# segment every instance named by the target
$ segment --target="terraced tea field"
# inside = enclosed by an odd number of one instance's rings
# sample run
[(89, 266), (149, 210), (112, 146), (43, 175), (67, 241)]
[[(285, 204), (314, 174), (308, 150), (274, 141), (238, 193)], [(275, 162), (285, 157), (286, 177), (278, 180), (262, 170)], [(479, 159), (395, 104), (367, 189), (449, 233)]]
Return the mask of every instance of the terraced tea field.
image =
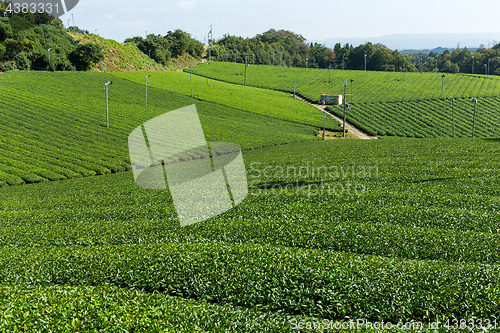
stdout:
[[(443, 73), (405, 73), (393, 72), (382, 72), (296, 68), (286, 68), (286, 74), (284, 67), (261, 65), (250, 65), (247, 69), (247, 85), (252, 86), (290, 92), (294, 92), (294, 79), (296, 92), (314, 103), (319, 102), (321, 94), (337, 94), (344, 95), (344, 80), (353, 80), (353, 103), (368, 103), (406, 101), (417, 101), (433, 99), (440, 99), (442, 95), (446, 97), (464, 98), (471, 97), (500, 97), (500, 78), (496, 76), (453, 74), (447, 74), (442, 78)], [(237, 64), (221, 62), (211, 62), (209, 66), (209, 77), (219, 80), (243, 85), (245, 68), (243, 64)], [(206, 64), (200, 64), (191, 68), (196, 75), (207, 76)]]
[[(318, 128), (323, 128), (323, 116), (321, 112), (307, 104), (292, 98), (290, 94), (266, 89), (262, 89), (250, 87), (244, 87), (214, 80), (210, 80), (207, 86), (207, 80), (196, 75), (192, 75), (194, 98), (276, 118), (290, 122), (310, 125), (314, 125)], [(173, 91), (186, 96), (191, 96), (190, 74), (181, 72), (155, 72), (148, 80), (148, 86)], [(132, 81), (140, 84), (144, 84), (145, 78), (149, 73), (137, 72), (119, 72), (113, 74), (114, 76)], [(326, 124), (327, 128), (337, 131), (342, 131), (339, 123), (329, 118)]]
[[(322, 113), (309, 106), (300, 104), (306, 117), (297, 121), (284, 121), (277, 116), (265, 116), (266, 112), (257, 113), (242, 109), (195, 100), (161, 88), (149, 87), (148, 108), (144, 104), (144, 86), (106, 73), (58, 73), (36, 72), (8, 72), (0, 76), (0, 90), (2, 97), (0, 104), (0, 186), (39, 182), (118, 172), (130, 169), (127, 142), (128, 136), (133, 129), (146, 121), (171, 110), (189, 105), (196, 104), (208, 140), (234, 142), (244, 149), (296, 141), (312, 140), (323, 119)], [(109, 116), (110, 128), (106, 128), (106, 105), (104, 85), (107, 81), (114, 81), (109, 87)]]
[[(320, 112), (284, 93), (231, 85), (194, 77), (195, 99), (191, 99), (188, 73), (152, 73), (148, 94), (148, 106), (144, 106), (144, 73), (15, 73), (1, 74), (0, 89), (5, 97), (0, 104), (0, 252), (0, 331), (184, 331), (293, 332), (299, 327), (321, 332), (317, 325), (349, 324), (349, 319), (363, 319), (370, 322), (421, 323), (426, 327), (432, 322), (474, 318), (492, 322), (500, 316), (500, 204), (499, 139), (465, 139), (470, 129), (470, 101), (463, 99), (456, 101), (456, 138), (317, 141), (313, 135), (323, 121)], [(195, 102), (208, 140), (233, 142), (245, 149), (243, 153), (249, 185), (249, 196), (237, 207), (209, 220), (181, 228), (170, 192), (138, 188), (129, 167), (127, 137), (134, 128), (157, 115)], [(347, 119), (381, 135), (449, 136), (449, 101), (354, 104)], [(479, 98), (476, 128), (478, 136), (495, 136), (497, 98)], [(110, 88), (110, 129), (105, 126), (104, 82), (114, 81)], [(404, 107), (421, 109), (416, 120)], [(373, 331), (363, 325), (359, 331)]]

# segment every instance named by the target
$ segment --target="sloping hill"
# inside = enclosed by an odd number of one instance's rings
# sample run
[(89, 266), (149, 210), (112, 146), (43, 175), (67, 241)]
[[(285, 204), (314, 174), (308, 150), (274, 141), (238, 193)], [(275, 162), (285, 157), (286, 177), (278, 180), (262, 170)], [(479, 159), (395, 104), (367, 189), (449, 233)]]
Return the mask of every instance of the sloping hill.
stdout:
[(114, 40), (104, 38), (100, 36), (92, 34), (87, 35), (71, 33), (71, 36), (82, 43), (92, 43), (103, 47), (102, 51), (105, 58), (104, 63), (94, 64), (90, 70), (95, 71), (113, 72), (120, 71), (155, 70), (155, 71), (164, 70), (180, 70), (197, 64), (200, 60), (187, 55), (174, 59), (167, 65), (158, 64), (154, 59), (150, 60), (148, 56), (138, 49), (136, 45), (132, 43), (120, 43)]
[[(279, 119), (225, 106), (199, 101), (164, 89), (149, 87), (148, 106), (144, 106), (144, 85), (120, 78), (107, 73), (75, 72), (8, 72), (0, 76), (0, 92), (3, 97), (0, 103), (0, 186), (39, 182), (118, 172), (130, 169), (128, 153), (128, 136), (132, 130), (146, 121), (171, 110), (190, 105), (195, 103), (208, 141), (231, 141), (244, 149), (305, 140), (313, 140), (317, 126), (286, 122)], [(109, 119), (110, 127), (106, 129), (106, 102), (104, 84), (108, 81), (114, 81), (109, 87)]]

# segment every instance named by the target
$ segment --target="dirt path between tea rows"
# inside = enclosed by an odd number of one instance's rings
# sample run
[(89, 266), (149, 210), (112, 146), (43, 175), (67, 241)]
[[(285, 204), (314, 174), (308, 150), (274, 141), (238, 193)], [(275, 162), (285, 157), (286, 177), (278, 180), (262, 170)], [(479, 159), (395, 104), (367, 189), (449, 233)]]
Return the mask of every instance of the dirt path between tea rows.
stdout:
[[(348, 129), (348, 132), (360, 138), (361, 139), (378, 139), (378, 137), (374, 136), (370, 136), (351, 125), (347, 122), (346, 123), (346, 129)], [(343, 126), (343, 119), (340, 118), (330, 113), (325, 110), (326, 106), (327, 105), (316, 105), (308, 102), (301, 98), (297, 96), (296, 97), (296, 98), (309, 104), (317, 108), (323, 112), (330, 116), (337, 121), (340, 122), (341, 126)]]

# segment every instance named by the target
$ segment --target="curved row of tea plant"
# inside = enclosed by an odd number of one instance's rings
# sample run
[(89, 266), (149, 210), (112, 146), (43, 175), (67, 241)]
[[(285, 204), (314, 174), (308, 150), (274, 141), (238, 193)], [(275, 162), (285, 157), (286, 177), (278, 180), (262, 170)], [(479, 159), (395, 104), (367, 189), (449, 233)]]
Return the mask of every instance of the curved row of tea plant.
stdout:
[[(144, 104), (144, 86), (139, 84), (104, 73), (9, 72), (0, 76), (0, 90), (2, 97), (0, 104), (0, 186), (30, 183), (125, 171), (130, 169), (128, 153), (128, 136), (132, 130), (146, 121), (171, 110), (189, 105), (196, 104), (207, 140), (234, 142), (244, 149), (314, 139), (313, 135), (319, 126), (300, 124), (225, 106), (195, 100), (164, 89), (150, 87), (148, 108)], [(109, 87), (109, 119), (110, 127), (106, 129), (106, 103), (104, 85), (107, 81), (114, 81)], [(321, 119), (319, 111), (317, 118)]]
[(317, 320), (311, 318), (275, 313), (267, 313), (240, 307), (212, 304), (168, 296), (158, 293), (149, 293), (111, 286), (42, 286), (0, 285), (0, 310), (2, 317), (0, 324), (0, 331), (52, 331), (55, 327), (59, 331), (99, 332), (106, 331), (173, 331), (177, 332), (188, 331), (212, 331), (234, 330), (240, 332), (291, 332), (291, 324), (294, 320), (312, 323)]
[[(346, 317), (398, 321), (416, 320), (433, 321), (437, 318), (495, 318), (500, 312), (498, 307), (500, 279), (498, 250), (500, 214), (500, 174), (497, 167), (499, 142), (495, 140), (467, 139), (384, 139), (311, 142), (245, 151), (244, 157), (251, 189), (247, 199), (234, 209), (215, 218), (184, 228), (179, 228), (172, 199), (166, 192), (137, 188), (130, 173), (125, 173), (0, 189), (0, 280), (5, 284), (96, 286), (108, 285), (192, 298), (201, 301), (244, 306), (251, 309), (342, 320)], [(345, 190), (336, 192), (329, 189), (340, 186)]]
[[(347, 94), (351, 93), (350, 80), (353, 79), (353, 103), (367, 103), (405, 101), (416, 101), (441, 98), (441, 94), (458, 98), (477, 97), (495, 97), (500, 96), (500, 81), (498, 77), (481, 75), (447, 74), (443, 78), (441, 73), (404, 73), (339, 70), (296, 68), (288, 68), (264, 65), (250, 65), (247, 69), (247, 85), (289, 92), (294, 92), (294, 79), (296, 92), (313, 102), (319, 102), (321, 94), (335, 94), (344, 95), (344, 80), (349, 84)], [(223, 81), (235, 83), (242, 85), (244, 81), (245, 66), (241, 64), (234, 64), (222, 62), (211, 62), (209, 66), (209, 77)], [(206, 64), (200, 64), (191, 68), (196, 75), (207, 76)], [(350, 95), (347, 100), (351, 100)]]

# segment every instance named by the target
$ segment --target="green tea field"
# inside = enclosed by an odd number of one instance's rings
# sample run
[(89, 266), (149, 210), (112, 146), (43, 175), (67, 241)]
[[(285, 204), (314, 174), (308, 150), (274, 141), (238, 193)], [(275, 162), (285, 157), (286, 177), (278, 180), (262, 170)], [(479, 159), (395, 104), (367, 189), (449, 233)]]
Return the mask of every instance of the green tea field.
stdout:
[[(474, 136), (479, 137), (495, 137), (499, 135), (500, 119), (497, 115), (500, 110), (500, 84), (497, 77), (480, 75), (449, 74), (429, 73), (405, 73), (403, 78), (403, 73), (375, 72), (289, 68), (285, 78), (283, 68), (261, 65), (247, 68), (247, 84), (277, 90), (293, 92), (295, 79), (295, 92), (315, 103), (319, 102), (320, 95), (325, 93), (344, 95), (344, 80), (348, 82), (346, 101), (352, 105), (347, 114), (346, 121), (371, 136), (391, 136), (425, 138), (453, 136), (453, 114), (451, 101), (447, 98), (452, 97), (456, 99), (455, 118), (455, 137), (471, 137), (474, 117), (474, 103), (470, 100), (475, 97), (478, 101), (476, 122), (474, 126)], [(209, 77), (242, 85), (241, 72), (245, 70), (243, 65), (236, 65), (236, 74), (234, 74), (234, 64), (218, 62), (214, 62), (209, 65)], [(343, 106), (327, 107), (335, 115), (343, 117)], [(200, 76), (206, 75), (204, 64), (191, 69)]]
[(429, 322), (459, 318), (477, 318), (493, 320), (499, 316), (500, 268), (499, 264), (500, 180), (497, 164), (498, 140), (466, 139), (387, 139), (383, 140), (339, 140), (297, 143), (250, 150), (244, 153), (250, 191), (246, 200), (234, 209), (210, 220), (187, 227), (179, 227), (172, 200), (164, 191), (139, 189), (130, 172), (46, 183), (0, 188), (0, 306), (3, 316), (0, 328), (7, 331), (55, 329), (73, 331), (121, 330), (126, 331), (258, 331), (281, 332), (320, 322), (341, 323), (351, 318), (363, 318), (371, 322)]
[[(10, 72), (0, 75), (0, 90), (2, 94), (0, 120), (0, 186), (39, 182), (118, 172), (130, 169), (127, 144), (127, 137), (133, 129), (148, 120), (171, 110), (192, 104), (196, 104), (208, 140), (234, 142), (244, 149), (315, 139), (314, 135), (323, 123), (322, 113), (315, 108), (289, 98), (290, 108), (272, 112), (272, 107), (252, 108), (240, 105), (243, 109), (192, 99), (162, 88), (149, 87), (148, 106), (145, 106), (145, 85), (104, 73), (84, 73)], [(106, 99), (104, 83), (114, 81), (109, 87), (109, 128), (106, 128)], [(286, 114), (295, 107), (299, 115), (296, 121), (283, 121), (292, 118)], [(338, 128), (338, 124), (330, 120), (329, 126)]]

